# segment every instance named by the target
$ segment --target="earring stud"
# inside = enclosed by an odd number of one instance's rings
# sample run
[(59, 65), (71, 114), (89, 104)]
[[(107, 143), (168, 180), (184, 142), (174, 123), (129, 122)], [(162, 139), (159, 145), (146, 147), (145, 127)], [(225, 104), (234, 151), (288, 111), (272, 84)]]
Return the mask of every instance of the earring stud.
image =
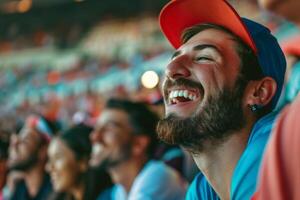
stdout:
[(255, 113), (256, 112), (262, 107), (262, 106), (255, 104), (251, 105), (249, 105), (250, 110)]

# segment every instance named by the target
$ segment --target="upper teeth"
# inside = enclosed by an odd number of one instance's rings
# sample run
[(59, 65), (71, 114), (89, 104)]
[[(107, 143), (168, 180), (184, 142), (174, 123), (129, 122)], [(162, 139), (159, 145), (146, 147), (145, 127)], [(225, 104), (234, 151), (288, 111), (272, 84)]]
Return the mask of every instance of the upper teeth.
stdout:
[(196, 99), (196, 95), (193, 93), (187, 90), (174, 90), (170, 92), (169, 97), (171, 99), (178, 97), (182, 97), (187, 98), (191, 100), (195, 100)]
[(98, 143), (96, 145), (95, 143), (92, 147), (92, 154), (99, 154), (103, 149), (103, 145), (102, 145)]

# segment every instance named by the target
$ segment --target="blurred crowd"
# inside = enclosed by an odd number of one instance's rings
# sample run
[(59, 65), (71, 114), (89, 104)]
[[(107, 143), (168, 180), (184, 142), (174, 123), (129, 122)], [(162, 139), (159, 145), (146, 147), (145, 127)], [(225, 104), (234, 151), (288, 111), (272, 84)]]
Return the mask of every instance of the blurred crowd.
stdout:
[[(1, 199), (121, 199), (127, 199), (126, 191), (137, 192), (133, 196), (147, 189), (152, 196), (152, 189), (155, 195), (170, 199), (180, 199), (184, 198), (187, 180), (191, 180), (197, 171), (190, 157), (178, 147), (159, 142), (156, 137), (155, 130), (159, 116), (158, 111), (162, 111), (161, 104), (153, 105), (126, 100), (122, 98), (113, 98), (102, 104), (101, 113), (94, 118), (86, 113), (75, 113), (68, 127), (62, 127), (61, 121), (39, 114), (31, 114), (26, 116), (24, 121), (11, 125), (10, 130), (7, 124), (1, 124)], [(125, 194), (122, 186), (112, 184), (112, 179), (127, 186)], [(154, 182), (157, 188), (154, 190)]]

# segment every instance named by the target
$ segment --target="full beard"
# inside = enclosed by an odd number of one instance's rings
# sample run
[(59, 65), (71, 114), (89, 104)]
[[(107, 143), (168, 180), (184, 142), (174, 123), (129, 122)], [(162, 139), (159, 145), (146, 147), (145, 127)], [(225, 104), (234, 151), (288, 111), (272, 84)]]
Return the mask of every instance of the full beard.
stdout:
[(132, 145), (129, 141), (129, 143), (122, 145), (118, 154), (116, 157), (112, 156), (110, 156), (104, 159), (103, 160), (100, 164), (100, 168), (109, 169), (115, 168), (116, 167), (125, 162), (131, 158), (131, 145)]
[(245, 125), (246, 121), (243, 113), (242, 102), (243, 93), (245, 86), (244, 82), (238, 80), (235, 85), (237, 89), (231, 90), (226, 88), (221, 91), (218, 96), (212, 97), (214, 96), (209, 97), (205, 105), (188, 118), (181, 118), (175, 114), (171, 114), (159, 121), (157, 128), (158, 135), (160, 139), (167, 143), (180, 145), (182, 146), (194, 154), (203, 152), (210, 147), (224, 142), (228, 137), (234, 133), (234, 131), (242, 129)]

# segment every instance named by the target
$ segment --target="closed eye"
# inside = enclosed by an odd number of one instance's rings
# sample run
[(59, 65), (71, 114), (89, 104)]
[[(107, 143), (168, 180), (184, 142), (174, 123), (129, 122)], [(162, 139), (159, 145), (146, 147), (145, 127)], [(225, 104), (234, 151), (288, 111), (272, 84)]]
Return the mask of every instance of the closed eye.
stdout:
[(199, 56), (201, 57), (197, 57), (196, 56), (195, 61), (199, 62), (200, 61), (213, 61), (213, 59), (209, 57), (203, 56)]

